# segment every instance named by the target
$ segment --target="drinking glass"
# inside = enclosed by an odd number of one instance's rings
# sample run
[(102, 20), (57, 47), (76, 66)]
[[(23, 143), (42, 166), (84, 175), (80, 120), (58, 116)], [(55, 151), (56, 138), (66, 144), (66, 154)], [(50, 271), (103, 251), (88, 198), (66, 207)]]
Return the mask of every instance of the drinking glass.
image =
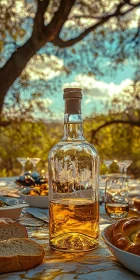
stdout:
[(123, 173), (126, 175), (127, 171), (127, 168), (131, 165), (132, 161), (130, 160), (125, 160), (117, 161), (119, 160), (114, 160), (114, 163), (115, 161), (117, 165), (118, 165), (120, 173), (124, 174)]
[(117, 160), (115, 161), (119, 168), (119, 172), (123, 174), (125, 164), (124, 161), (119, 161)]
[(28, 159), (26, 158), (18, 157), (17, 160), (19, 161), (22, 166), (22, 170), (21, 174), (22, 176), (25, 172), (25, 165)]
[(132, 161), (133, 160), (124, 160), (124, 171), (125, 175), (127, 172), (127, 168), (131, 165)]
[(111, 174), (107, 176), (105, 188), (105, 210), (108, 215), (112, 218), (122, 218), (126, 216), (129, 210), (129, 202), (128, 187), (128, 183), (127, 178), (125, 175), (121, 174)]
[(104, 162), (108, 170), (109, 173), (110, 164), (111, 165), (113, 161), (114, 160), (104, 160)]
[(33, 165), (33, 170), (36, 171), (36, 166), (37, 164), (40, 160), (40, 158), (30, 158), (30, 161)]

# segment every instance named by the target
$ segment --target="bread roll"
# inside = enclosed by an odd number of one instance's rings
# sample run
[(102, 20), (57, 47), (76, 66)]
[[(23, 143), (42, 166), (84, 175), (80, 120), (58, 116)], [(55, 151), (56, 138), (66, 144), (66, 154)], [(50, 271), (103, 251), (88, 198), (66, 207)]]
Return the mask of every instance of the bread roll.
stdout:
[(128, 248), (128, 252), (131, 253), (138, 255), (140, 255), (140, 244), (133, 244)]
[(36, 266), (42, 262), (45, 253), (43, 247), (39, 244), (29, 239), (25, 238), (17, 239), (19, 238), (15, 238), (7, 240), (3, 241), (0, 241), (0, 273), (6, 273), (30, 269)]
[(129, 236), (124, 236), (124, 234), (120, 233), (115, 234), (112, 238), (112, 244), (120, 249), (125, 250), (127, 250), (131, 244), (131, 242), (129, 238), (127, 237)]
[(28, 237), (27, 231), (25, 226), (22, 225), (17, 222), (12, 220), (13, 219), (7, 218), (0, 218), (0, 240), (7, 240), (11, 238), (24, 238)]
[(114, 224), (114, 225), (112, 229), (112, 244), (120, 249), (124, 250), (137, 255), (140, 255), (140, 219), (129, 219), (125, 218), (127, 219), (123, 219)]
[(118, 233), (122, 233), (123, 232), (122, 227), (125, 222), (129, 221), (129, 219), (127, 218), (123, 218), (125, 219), (122, 219), (115, 223), (113, 229), (113, 236)]

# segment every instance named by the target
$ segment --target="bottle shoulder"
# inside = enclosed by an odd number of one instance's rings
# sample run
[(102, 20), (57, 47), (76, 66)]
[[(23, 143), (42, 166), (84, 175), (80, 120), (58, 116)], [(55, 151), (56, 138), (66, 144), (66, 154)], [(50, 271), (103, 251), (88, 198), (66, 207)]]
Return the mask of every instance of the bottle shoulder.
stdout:
[(53, 147), (49, 154), (49, 158), (50, 156), (59, 153), (63, 153), (63, 155), (70, 153), (68, 152), (72, 153), (73, 150), (73, 153), (78, 152), (78, 154), (82, 153), (91, 155), (95, 157), (98, 157), (98, 153), (96, 149), (93, 145), (88, 142), (84, 140), (85, 141), (61, 141)]

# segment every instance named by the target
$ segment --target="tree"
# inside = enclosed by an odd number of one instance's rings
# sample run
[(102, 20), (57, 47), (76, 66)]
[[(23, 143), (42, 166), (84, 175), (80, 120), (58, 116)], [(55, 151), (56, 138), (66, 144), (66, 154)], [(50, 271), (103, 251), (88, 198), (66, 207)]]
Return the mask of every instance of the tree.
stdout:
[(108, 126), (120, 124), (125, 125), (129, 125), (133, 127), (137, 127), (140, 128), (140, 82), (136, 74), (136, 80), (132, 83), (121, 93), (119, 97), (118, 96), (114, 96), (111, 102), (111, 107), (109, 110), (109, 105), (107, 102), (106, 107), (106, 112), (108, 109), (108, 116), (106, 119), (103, 115), (103, 118), (100, 117), (100, 122), (98, 122), (99, 126), (94, 129), (92, 129), (91, 134), (91, 142), (97, 133), (102, 129)]
[[(35, 122), (28, 121), (23, 119), (18, 122), (14, 122), (14, 119), (10, 125), (5, 127), (3, 126), (0, 127), (0, 156), (1, 160), (0, 171), (0, 177), (6, 176), (19, 175), (20, 173), (21, 165), (17, 162), (17, 157), (24, 157), (28, 158), (35, 157), (39, 157), (41, 160), (38, 165), (39, 170), (47, 168), (47, 160), (48, 154), (51, 148), (59, 141), (62, 136), (63, 132), (63, 127), (60, 123), (58, 127), (56, 124), (46, 124), (39, 120)], [(27, 163), (28, 170), (33, 170), (33, 166)]]
[[(123, 62), (129, 55), (134, 59), (134, 57), (138, 56), (138, 41), (139, 31), (138, 27), (130, 28), (130, 25), (136, 15), (135, 11), (139, 4), (139, 1), (125, 0), (107, 1), (101, 0), (98, 1), (94, 0), (30, 0), (8, 0), (10, 1), (1, 0), (0, 5), (0, 43), (1, 59), (0, 80), (2, 81), (0, 87), (0, 112), (1, 114), (5, 98), (10, 88), (21, 74), (30, 60), (42, 47), (46, 46), (46, 51), (50, 43), (55, 50), (57, 55), (58, 48), (64, 49), (71, 47), (81, 41), (90, 34), (93, 35), (89, 38), (92, 43), (93, 53), (95, 59), (99, 56), (101, 52), (107, 57), (111, 58), (115, 66)], [(108, 42), (112, 47), (112, 51), (108, 51)], [(93, 48), (95, 42), (95, 48)], [(114, 39), (114, 34), (116, 34)]]

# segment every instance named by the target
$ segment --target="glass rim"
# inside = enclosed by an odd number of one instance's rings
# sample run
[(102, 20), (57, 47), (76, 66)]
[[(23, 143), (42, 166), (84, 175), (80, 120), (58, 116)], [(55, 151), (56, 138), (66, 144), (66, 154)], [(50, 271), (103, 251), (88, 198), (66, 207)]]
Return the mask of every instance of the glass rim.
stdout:
[(126, 174), (116, 173), (111, 173), (106, 175), (106, 180), (109, 176), (109, 178), (114, 177), (118, 178), (122, 177), (123, 178), (127, 178), (127, 175)]

